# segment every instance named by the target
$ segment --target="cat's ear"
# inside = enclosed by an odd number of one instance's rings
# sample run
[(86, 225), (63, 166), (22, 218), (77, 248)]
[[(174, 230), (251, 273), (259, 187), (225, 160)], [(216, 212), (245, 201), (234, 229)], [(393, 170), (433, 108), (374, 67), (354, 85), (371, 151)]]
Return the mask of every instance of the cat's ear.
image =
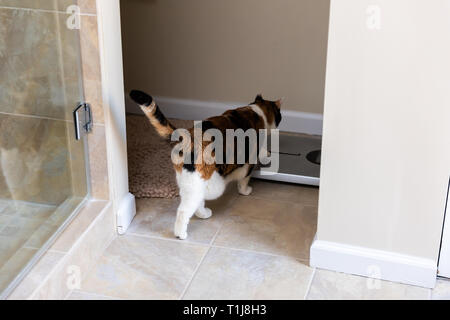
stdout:
[(280, 109), (285, 99), (284, 97), (280, 99), (275, 102), (275, 103), (278, 108), (279, 109)]
[(262, 102), (263, 102), (263, 99), (262, 94), (258, 94), (255, 99), (255, 103)]

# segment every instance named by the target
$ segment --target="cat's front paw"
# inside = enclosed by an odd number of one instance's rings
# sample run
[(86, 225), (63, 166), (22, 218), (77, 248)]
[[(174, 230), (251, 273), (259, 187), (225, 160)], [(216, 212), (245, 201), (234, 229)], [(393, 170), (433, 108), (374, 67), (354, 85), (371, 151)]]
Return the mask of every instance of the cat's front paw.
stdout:
[(244, 196), (249, 196), (252, 192), (252, 187), (248, 186), (244, 188), (239, 188), (239, 194), (243, 195)]

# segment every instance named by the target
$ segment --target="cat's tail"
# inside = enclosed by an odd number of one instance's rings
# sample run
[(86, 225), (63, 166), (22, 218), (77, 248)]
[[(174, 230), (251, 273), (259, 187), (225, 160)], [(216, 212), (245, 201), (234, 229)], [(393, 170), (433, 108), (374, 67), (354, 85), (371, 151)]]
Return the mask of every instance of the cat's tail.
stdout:
[(160, 110), (158, 106), (155, 102), (151, 96), (141, 91), (135, 90), (130, 91), (130, 97), (139, 105), (149, 120), (160, 136), (166, 139), (170, 139), (172, 134), (176, 128), (170, 123)]

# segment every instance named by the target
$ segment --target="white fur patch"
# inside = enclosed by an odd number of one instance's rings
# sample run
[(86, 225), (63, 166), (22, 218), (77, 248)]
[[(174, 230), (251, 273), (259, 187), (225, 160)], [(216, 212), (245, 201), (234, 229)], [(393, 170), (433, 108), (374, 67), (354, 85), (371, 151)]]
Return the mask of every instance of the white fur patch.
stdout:
[(220, 197), (224, 192), (226, 188), (227, 182), (222, 176), (216, 172), (214, 172), (210, 179), (206, 181), (205, 200), (214, 200)]
[(139, 105), (142, 110), (143, 110), (145, 114), (152, 114), (155, 108), (156, 108), (156, 104), (155, 101), (151, 101), (153, 102), (148, 106), (143, 105)]
[(265, 126), (266, 129), (276, 129), (275, 120), (274, 122), (269, 124), (267, 119), (262, 109), (256, 104), (251, 104), (253, 105), (249, 105), (255, 113), (256, 113), (263, 119)]
[(256, 104), (251, 104), (253, 105), (249, 105), (253, 111), (257, 114), (263, 119), (264, 123), (264, 128), (269, 128), (268, 122), (266, 117), (262, 109)]

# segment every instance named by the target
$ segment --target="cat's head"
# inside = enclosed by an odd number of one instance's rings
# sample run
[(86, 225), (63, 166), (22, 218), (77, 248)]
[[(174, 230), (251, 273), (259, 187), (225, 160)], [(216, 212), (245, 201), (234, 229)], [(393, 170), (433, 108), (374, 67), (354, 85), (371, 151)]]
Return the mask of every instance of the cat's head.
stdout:
[(271, 101), (263, 99), (262, 95), (258, 94), (255, 99), (256, 100), (252, 103), (258, 105), (262, 109), (266, 116), (266, 118), (268, 122), (269, 127), (278, 127), (282, 119), (280, 108), (281, 110), (282, 100), (284, 99), (280, 99), (275, 101)]

